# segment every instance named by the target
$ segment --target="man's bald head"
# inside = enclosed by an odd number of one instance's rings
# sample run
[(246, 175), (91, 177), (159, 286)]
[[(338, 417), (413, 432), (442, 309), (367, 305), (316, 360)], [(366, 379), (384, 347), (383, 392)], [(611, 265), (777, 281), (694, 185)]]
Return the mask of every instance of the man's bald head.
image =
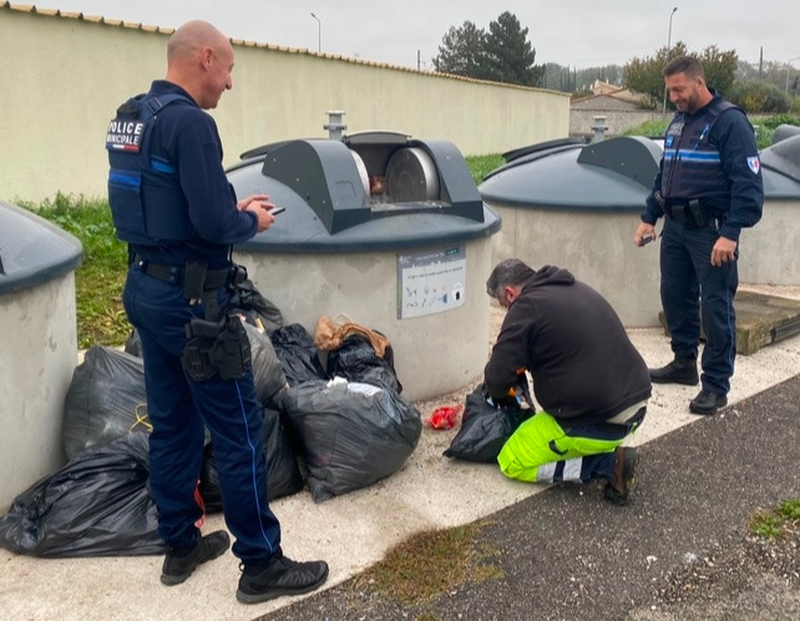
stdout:
[(201, 20), (194, 20), (184, 24), (173, 33), (168, 41), (167, 54), (168, 63), (191, 59), (195, 57), (204, 47), (217, 48), (228, 40), (219, 30), (209, 23)]
[(217, 29), (209, 23), (201, 20), (195, 20), (186, 23), (176, 30), (169, 39), (167, 50), (168, 67), (166, 79), (184, 88), (195, 100), (202, 109), (215, 108), (223, 91), (232, 88), (232, 83), (230, 73), (233, 67), (234, 54), (230, 41)]

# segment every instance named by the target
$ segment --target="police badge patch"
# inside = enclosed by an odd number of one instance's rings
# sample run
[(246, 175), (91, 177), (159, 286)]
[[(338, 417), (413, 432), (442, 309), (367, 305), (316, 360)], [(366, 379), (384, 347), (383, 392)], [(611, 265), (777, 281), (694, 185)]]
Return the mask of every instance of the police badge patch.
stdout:
[(109, 150), (119, 150), (128, 152), (139, 153), (141, 146), (141, 142), (145, 124), (143, 121), (137, 121), (114, 119), (109, 123), (106, 140), (106, 148)]
[(758, 156), (746, 157), (747, 164), (751, 171), (755, 174), (759, 174), (760, 168), (760, 161)]

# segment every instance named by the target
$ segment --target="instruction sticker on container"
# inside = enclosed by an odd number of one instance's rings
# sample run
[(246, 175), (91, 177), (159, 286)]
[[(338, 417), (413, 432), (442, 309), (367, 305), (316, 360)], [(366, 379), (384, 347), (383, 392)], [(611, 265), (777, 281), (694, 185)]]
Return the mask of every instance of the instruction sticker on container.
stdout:
[(465, 297), (466, 269), (465, 247), (463, 245), (440, 250), (398, 256), (398, 319), (403, 319), (435, 314), (463, 306)]

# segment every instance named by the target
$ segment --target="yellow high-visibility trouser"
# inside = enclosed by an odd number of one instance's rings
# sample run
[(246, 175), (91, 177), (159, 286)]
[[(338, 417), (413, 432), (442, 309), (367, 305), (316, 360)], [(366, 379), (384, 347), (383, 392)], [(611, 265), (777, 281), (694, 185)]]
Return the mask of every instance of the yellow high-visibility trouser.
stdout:
[(560, 461), (567, 461), (581, 457), (613, 452), (624, 440), (628, 434), (617, 440), (600, 439), (567, 435), (554, 417), (544, 411), (540, 411), (520, 425), (504, 445), (498, 456), (498, 463), (503, 473), (510, 478), (531, 482), (552, 482), (553, 464)]

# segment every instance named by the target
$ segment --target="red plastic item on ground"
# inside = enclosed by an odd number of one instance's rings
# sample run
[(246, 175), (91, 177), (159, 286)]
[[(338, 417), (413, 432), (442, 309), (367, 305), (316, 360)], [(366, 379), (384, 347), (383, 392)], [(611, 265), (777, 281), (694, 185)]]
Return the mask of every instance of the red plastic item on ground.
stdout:
[(451, 429), (455, 426), (458, 416), (463, 408), (461, 404), (453, 406), (444, 406), (436, 408), (431, 415), (427, 422), (433, 429)]

